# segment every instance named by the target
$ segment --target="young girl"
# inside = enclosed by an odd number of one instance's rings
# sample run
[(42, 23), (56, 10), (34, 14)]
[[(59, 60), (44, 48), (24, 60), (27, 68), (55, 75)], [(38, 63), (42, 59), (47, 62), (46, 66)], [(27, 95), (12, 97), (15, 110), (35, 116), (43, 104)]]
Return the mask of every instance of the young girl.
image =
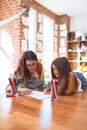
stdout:
[[(77, 77), (74, 72), (72, 72), (70, 65), (66, 57), (60, 57), (56, 59), (52, 62), (51, 67), (52, 80), (53, 79), (57, 79), (58, 83), (57, 89), (57, 93), (60, 95), (69, 95), (74, 93), (78, 91), (79, 86), (81, 86), (81, 82), (80, 81)], [(45, 92), (48, 93), (50, 91), (50, 87), (48, 87)]]

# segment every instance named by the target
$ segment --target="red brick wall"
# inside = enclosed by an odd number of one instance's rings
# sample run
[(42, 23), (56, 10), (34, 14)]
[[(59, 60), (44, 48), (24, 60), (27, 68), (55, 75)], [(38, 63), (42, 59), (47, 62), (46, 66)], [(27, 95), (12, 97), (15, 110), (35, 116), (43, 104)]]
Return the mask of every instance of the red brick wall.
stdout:
[[(47, 9), (40, 5), (36, 2), (33, 0), (0, 0), (0, 20), (2, 21), (14, 15), (15, 14), (17, 14), (23, 7), (23, 6), (27, 7), (31, 7), (35, 9), (40, 13), (47, 15), (53, 19), (54, 19), (57, 24), (58, 22), (58, 16), (53, 13)], [(2, 31), (3, 30), (7, 31), (10, 36), (12, 39), (12, 44), (14, 48), (14, 51), (11, 56), (11, 60), (10, 58), (12, 64), (14, 68), (15, 69), (17, 65), (18, 61), (20, 57), (23, 52), (21, 50), (21, 38), (22, 40), (24, 36), (23, 35), (23, 31), (24, 25), (22, 24), (21, 17), (20, 17), (16, 19), (11, 22), (8, 23), (1, 26), (0, 27), (0, 34)], [(24, 13), (26, 14), (22, 14), (24, 15), (28, 15), (28, 13)]]
[(31, 0), (29, 0), (29, 3), (28, 0), (22, 0), (22, 5), (28, 6), (34, 8), (35, 9), (40, 13), (47, 15), (56, 21), (58, 21), (58, 16), (44, 7), (36, 2), (37, 1)]
[[(18, 60), (20, 56), (20, 47), (21, 31), (22, 27), (21, 26), (21, 21), (20, 17), (12, 21), (7, 23), (8, 24), (2, 24), (4, 25), (0, 26), (0, 32), (4, 31), (3, 30), (7, 32), (11, 38), (12, 39), (12, 43), (14, 50), (14, 51), (11, 56), (10, 59), (13, 66), (15, 68), (17, 64)], [(21, 9), (21, 2), (20, 4), (19, 0), (14, 0), (16, 1), (12, 0), (7, 1), (5, 0), (0, 0), (0, 20), (2, 21), (14, 15), (15, 14), (17, 14)]]
[[(0, 20), (2, 21), (14, 15), (15, 14), (17, 14), (22, 8), (22, 6), (26, 6), (26, 7), (30, 6), (36, 9), (41, 13), (47, 14), (54, 19), (58, 20), (57, 19), (57, 16), (46, 9), (39, 5), (35, 2), (32, 0), (10, 0), (8, 1), (4, 0), (0, 0)], [(22, 53), (21, 50), (21, 40), (23, 37), (23, 26), (21, 21), (21, 17), (20, 17), (16, 19), (11, 22), (10, 22), (6, 24), (2, 24), (4, 25), (0, 26), (0, 32), (2, 32), (2, 30), (6, 31), (10, 36), (12, 39), (12, 43), (14, 50), (14, 51), (11, 56), (11, 59), (10, 59), (14, 68), (16, 68), (18, 61), (18, 60), (20, 57)]]

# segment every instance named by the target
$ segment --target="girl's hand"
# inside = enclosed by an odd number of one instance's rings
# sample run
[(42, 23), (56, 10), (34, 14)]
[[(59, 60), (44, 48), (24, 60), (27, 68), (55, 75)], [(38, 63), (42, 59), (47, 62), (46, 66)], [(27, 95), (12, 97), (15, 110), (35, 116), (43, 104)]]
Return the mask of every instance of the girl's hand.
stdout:
[(50, 86), (48, 87), (44, 90), (44, 94), (50, 94), (51, 91)]

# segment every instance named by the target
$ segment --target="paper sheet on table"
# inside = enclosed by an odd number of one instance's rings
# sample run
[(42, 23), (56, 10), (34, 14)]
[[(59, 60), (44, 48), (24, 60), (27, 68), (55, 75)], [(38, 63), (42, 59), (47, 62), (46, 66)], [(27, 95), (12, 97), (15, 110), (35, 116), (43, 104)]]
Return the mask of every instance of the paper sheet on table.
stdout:
[(44, 92), (36, 91), (32, 91), (32, 93), (28, 95), (28, 96), (38, 99), (42, 100), (45, 99), (51, 98), (51, 94), (44, 94)]

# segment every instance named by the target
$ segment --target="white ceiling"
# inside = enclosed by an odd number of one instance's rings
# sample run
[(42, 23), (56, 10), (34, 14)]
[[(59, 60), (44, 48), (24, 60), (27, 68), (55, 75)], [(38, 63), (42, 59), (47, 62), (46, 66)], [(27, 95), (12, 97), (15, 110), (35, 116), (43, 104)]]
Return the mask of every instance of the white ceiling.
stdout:
[(53, 12), (58, 15), (67, 14), (69, 16), (85, 15), (87, 15), (87, 0), (34, 0), (36, 1), (47, 8), (48, 9), (52, 11)]

